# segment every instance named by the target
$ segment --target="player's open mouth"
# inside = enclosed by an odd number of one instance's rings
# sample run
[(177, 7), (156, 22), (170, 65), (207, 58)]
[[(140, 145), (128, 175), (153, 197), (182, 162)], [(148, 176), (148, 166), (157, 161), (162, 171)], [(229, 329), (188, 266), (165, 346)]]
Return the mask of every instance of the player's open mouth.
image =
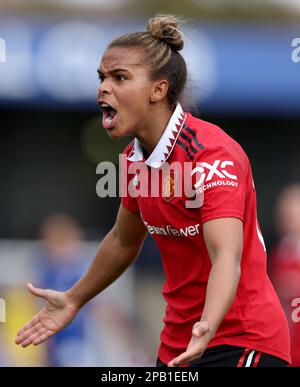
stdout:
[(116, 124), (118, 113), (112, 106), (106, 103), (102, 102), (100, 104), (100, 108), (103, 116), (102, 119), (102, 124), (103, 128), (108, 129), (112, 129)]

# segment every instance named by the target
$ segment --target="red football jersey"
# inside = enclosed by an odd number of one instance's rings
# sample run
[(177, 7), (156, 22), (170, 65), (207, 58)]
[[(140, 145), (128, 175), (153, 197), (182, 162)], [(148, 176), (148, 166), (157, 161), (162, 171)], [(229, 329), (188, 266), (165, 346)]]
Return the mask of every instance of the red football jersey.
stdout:
[[(243, 347), (273, 355), (290, 362), (290, 348), (288, 324), (280, 303), (268, 277), (266, 269), (266, 255), (263, 238), (257, 221), (256, 206), (256, 195), (249, 160), (239, 144), (217, 126), (196, 118), (182, 110), (178, 104), (160, 140), (150, 156), (146, 154), (137, 138), (125, 149), (126, 161), (123, 165), (123, 188), (128, 183), (129, 195), (121, 198), (123, 206), (133, 212), (139, 211), (147, 230), (155, 240), (160, 250), (166, 279), (163, 288), (163, 294), (167, 304), (158, 356), (165, 364), (186, 350), (191, 337), (193, 324), (200, 320), (205, 301), (206, 290), (211, 264), (204, 240), (202, 229), (203, 223), (216, 218), (233, 217), (241, 219), (243, 223), (243, 253), (241, 267), (241, 277), (234, 303), (226, 315), (209, 347), (225, 344)], [(150, 178), (150, 172), (159, 170), (167, 163), (171, 166), (176, 163), (184, 169), (185, 165), (189, 165), (190, 173), (184, 174), (184, 179), (189, 178), (197, 192), (198, 206), (187, 207), (187, 195), (184, 190), (180, 195), (176, 194), (177, 178), (180, 172), (172, 171), (159, 182), (160, 195), (150, 196), (133, 194), (131, 189), (148, 186), (148, 194), (153, 182)], [(149, 172), (148, 176), (143, 172), (138, 169), (145, 169)]]

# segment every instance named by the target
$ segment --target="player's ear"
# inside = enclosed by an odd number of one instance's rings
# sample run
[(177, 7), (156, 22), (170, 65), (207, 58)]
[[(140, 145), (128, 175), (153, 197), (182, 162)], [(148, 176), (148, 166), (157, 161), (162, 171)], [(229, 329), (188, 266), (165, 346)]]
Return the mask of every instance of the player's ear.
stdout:
[(150, 100), (152, 102), (158, 102), (164, 99), (167, 93), (169, 85), (168, 81), (166, 79), (162, 79), (153, 82), (153, 85), (151, 89)]

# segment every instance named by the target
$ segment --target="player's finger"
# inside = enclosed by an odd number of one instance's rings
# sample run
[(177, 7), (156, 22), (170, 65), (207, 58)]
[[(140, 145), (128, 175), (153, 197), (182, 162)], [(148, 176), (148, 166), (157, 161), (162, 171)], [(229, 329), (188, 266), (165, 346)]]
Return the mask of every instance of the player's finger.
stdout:
[(201, 356), (202, 352), (195, 348), (191, 348), (181, 354), (180, 355), (169, 362), (168, 365), (169, 366), (174, 367), (172, 366), (177, 366), (188, 363), (196, 359)]
[(22, 334), (25, 331), (31, 328), (36, 324), (39, 323), (39, 317), (37, 316), (35, 316), (32, 320), (27, 323), (18, 331), (17, 335), (18, 335)]
[(42, 327), (39, 331), (33, 333), (22, 341), (21, 344), (21, 346), (25, 348), (26, 347), (31, 344), (37, 339), (43, 335), (48, 329), (46, 327)]
[(23, 342), (20, 343), (20, 345), (24, 348), (30, 345), (30, 343), (31, 345), (33, 341), (38, 335), (39, 334), (35, 333), (25, 339), (21, 341)]
[(15, 342), (17, 343), (15, 344), (19, 344), (20, 340), (21, 340), (25, 337), (27, 337), (30, 332), (33, 331), (33, 332), (40, 328), (40, 322), (38, 317), (35, 317), (33, 320), (28, 323), (18, 331)]
[(37, 322), (33, 324), (30, 328), (26, 329), (23, 330), (22, 334), (28, 334), (30, 332), (36, 332), (40, 330), (42, 326), (42, 324), (38, 319)]
[(185, 352), (183, 353), (177, 357), (173, 359), (168, 363), (168, 367), (175, 367), (185, 363), (189, 362), (191, 355), (189, 352)]
[(195, 356), (189, 356), (184, 358), (178, 359), (179, 358), (174, 359), (170, 362), (168, 363), (168, 367), (177, 367), (182, 365), (187, 364), (199, 358), (201, 356), (197, 355), (193, 355)]
[(43, 334), (41, 335), (33, 341), (33, 345), (38, 345), (42, 343), (55, 334), (54, 333), (54, 332), (50, 330), (48, 330)]
[(26, 339), (33, 334), (37, 332), (42, 328), (42, 324), (40, 322), (36, 324), (33, 327), (26, 330), (25, 330), (19, 334), (18, 335), (15, 341), (17, 343), (15, 344), (20, 344), (22, 341)]
[(47, 290), (46, 289), (42, 289), (34, 287), (31, 283), (28, 283), (27, 286), (28, 290), (34, 295), (38, 297), (45, 298), (46, 298), (47, 292)]
[(43, 343), (45, 341), (55, 333), (49, 330), (46, 331), (48, 332), (46, 332), (37, 338), (33, 343), (35, 345), (37, 345)]

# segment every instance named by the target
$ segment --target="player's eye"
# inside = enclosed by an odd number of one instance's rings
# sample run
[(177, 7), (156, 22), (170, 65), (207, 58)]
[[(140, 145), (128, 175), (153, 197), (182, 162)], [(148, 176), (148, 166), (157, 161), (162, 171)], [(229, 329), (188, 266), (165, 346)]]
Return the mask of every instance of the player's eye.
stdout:
[(116, 78), (118, 81), (122, 81), (127, 79), (124, 75), (118, 74), (117, 76), (116, 74)]
[(98, 78), (100, 81), (101, 82), (105, 81), (104, 80), (104, 76), (103, 75), (99, 75), (98, 73)]

